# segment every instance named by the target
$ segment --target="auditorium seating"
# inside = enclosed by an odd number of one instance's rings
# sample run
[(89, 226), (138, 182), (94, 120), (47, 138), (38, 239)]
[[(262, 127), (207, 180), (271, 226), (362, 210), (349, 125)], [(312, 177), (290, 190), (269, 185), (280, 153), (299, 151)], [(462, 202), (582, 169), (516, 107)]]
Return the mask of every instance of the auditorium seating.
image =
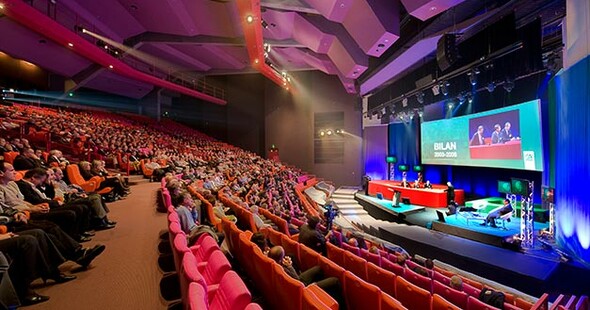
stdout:
[(469, 296), (467, 304), (467, 310), (498, 310), (499, 308), (494, 307), (487, 304), (483, 302), (472, 296)]
[(405, 268), (396, 263), (392, 262), (388, 259), (382, 258), (381, 263), (381, 265), (383, 268), (392, 272), (398, 276), (402, 276), (403, 277), (405, 273)]
[(367, 280), (367, 261), (362, 258), (349, 252), (344, 252), (344, 268), (348, 270), (357, 276), (364, 280)]
[(432, 297), (431, 305), (430, 309), (433, 310), (456, 310), (467, 309), (464, 307), (459, 307), (443, 298), (442, 296), (435, 293)]
[(386, 293), (392, 296), (395, 296), (395, 280), (396, 276), (395, 274), (376, 265), (372, 263), (367, 263), (367, 281), (377, 286)]
[(419, 274), (408, 268), (406, 268), (406, 269), (403, 276), (405, 279), (419, 287), (424, 289), (430, 292), (432, 291), (432, 280), (428, 277)]
[(434, 280), (433, 283), (433, 294), (437, 294), (444, 298), (447, 301), (464, 310), (467, 306), (467, 300), (469, 296), (467, 293), (460, 291), (454, 289), (438, 281)]
[(399, 301), (389, 295), (382, 292), (381, 295), (381, 310), (406, 310), (409, 308), (404, 307)]
[(381, 302), (381, 290), (376, 286), (367, 283), (349, 271), (345, 271), (345, 296), (347, 305), (349, 309), (379, 309)]
[(430, 301), (431, 297), (430, 292), (415, 285), (400, 276), (397, 276), (395, 282), (395, 295), (396, 299), (400, 301), (403, 305), (409, 309), (426, 309), (430, 308)]
[(371, 253), (367, 250), (365, 249), (361, 249), (361, 257), (362, 257), (369, 262), (370, 262), (378, 266), (382, 265), (381, 264), (381, 256), (378, 254)]
[(318, 284), (312, 284), (305, 289), (303, 293), (303, 297), (302, 310), (338, 310), (339, 306), (337, 302), (323, 290), (316, 285)]

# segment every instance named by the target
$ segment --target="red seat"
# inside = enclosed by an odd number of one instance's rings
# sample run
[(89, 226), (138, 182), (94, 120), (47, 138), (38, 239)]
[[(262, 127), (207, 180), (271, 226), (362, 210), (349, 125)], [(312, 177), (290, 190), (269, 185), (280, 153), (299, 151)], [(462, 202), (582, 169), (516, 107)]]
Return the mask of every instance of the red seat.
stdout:
[(381, 267), (392, 272), (398, 276), (402, 276), (403, 277), (405, 273), (405, 268), (396, 263), (394, 263), (389, 260), (382, 257), (381, 263)]
[(517, 297), (516, 299), (515, 297), (515, 305), (520, 308), (523, 309), (530, 309), (532, 308), (534, 304), (525, 300), (521, 298)]
[(400, 301), (406, 308), (411, 309), (426, 309), (430, 308), (430, 301), (431, 297), (430, 292), (415, 285), (411, 283), (402, 277), (398, 276), (395, 283), (395, 295), (396, 299)]
[(213, 296), (217, 289), (218, 289), (218, 285), (214, 284), (207, 284), (202, 274), (199, 272), (196, 259), (190, 252), (186, 252), (183, 257), (179, 275), (180, 288), (181, 292), (181, 297), (183, 304), (188, 305), (189, 303), (188, 294), (189, 296), (189, 287), (190, 283), (197, 283), (203, 287), (207, 293), (208, 296)]
[(390, 271), (384, 269), (372, 263), (368, 263), (367, 268), (368, 282), (382, 289), (386, 293), (392, 296), (395, 296), (395, 281), (396, 275)]
[(262, 292), (273, 292), (275, 288), (273, 282), (276, 275), (272, 272), (275, 262), (271, 259), (262, 253), (257, 247), (253, 247), (253, 259), (251, 260), (251, 264), (254, 265), (254, 275), (251, 276), (256, 285), (260, 290)]
[(321, 255), (313, 250), (302, 244), (300, 244), (299, 247), (299, 269), (303, 271), (307, 270), (310, 268), (317, 266), (319, 263), (319, 259)]
[(273, 265), (275, 275), (274, 278), (274, 290), (270, 292), (273, 296), (270, 300), (271, 305), (276, 309), (289, 310), (300, 310), (302, 306), (303, 292), (304, 287), (303, 283), (293, 278), (286, 274), (282, 267), (277, 264)]
[(195, 255), (196, 259), (200, 262), (206, 262), (211, 254), (216, 250), (220, 249), (216, 241), (210, 236), (207, 234), (199, 238), (199, 244), (194, 245), (190, 247), (191, 252)]
[[(505, 302), (504, 305), (504, 310), (523, 310), (522, 308), (518, 307), (515, 305), (508, 302)], [(529, 309), (531, 308), (526, 308)]]
[(300, 253), (299, 244), (298, 242), (291, 239), (287, 236), (282, 234), (281, 239), (281, 244), (285, 251), (285, 254), (291, 257), (295, 262), (299, 262), (300, 260)]
[(239, 234), (239, 249), (237, 252), (237, 258), (241, 266), (243, 266), (247, 274), (251, 276), (256, 274), (255, 266), (251, 261), (255, 252), (256, 245), (250, 241), (250, 237), (244, 233)]
[(334, 277), (338, 278), (341, 284), (345, 281), (344, 277), (345, 269), (339, 265), (338, 265), (329, 259), (325, 257), (321, 256), (323, 257), (320, 257), (319, 265), (323, 272), (326, 277)]
[(310, 285), (303, 290), (303, 295), (302, 310), (338, 310), (339, 306), (337, 302), (329, 295), (325, 291), (319, 287), (315, 283)]
[(189, 286), (188, 301), (188, 305), (189, 305), (188, 309), (193, 310), (201, 310), (208, 309), (207, 298), (207, 293), (204, 287), (198, 283), (192, 282)]
[(268, 239), (273, 246), (276, 245), (281, 245), (282, 243), (282, 234), (279, 232), (273, 229), (265, 229), (265, 232), (267, 232), (267, 235)]
[(366, 260), (354, 254), (349, 252), (344, 252), (344, 267), (351, 272), (362, 279), (366, 281), (367, 279), (367, 264)]
[(361, 249), (361, 257), (368, 261), (378, 266), (382, 265), (381, 264), (381, 256), (378, 254), (376, 254), (372, 253), (365, 249)]
[(259, 304), (253, 303), (251, 303), (247, 305), (244, 310), (262, 310), (261, 306), (257, 305)]
[(14, 161), (14, 159), (21, 153), (14, 151), (10, 151), (12, 152), (4, 152), (4, 160), (8, 163), (12, 164)]
[(221, 280), (218, 288), (210, 302), (208, 310), (224, 310), (245, 309), (247, 305), (251, 302), (251, 294), (240, 277), (233, 271), (228, 271)]
[(367, 283), (355, 275), (348, 271), (345, 272), (344, 295), (348, 309), (379, 309), (381, 302), (381, 291), (377, 286)]
[(432, 292), (432, 279), (428, 277), (419, 274), (410, 269), (406, 268), (404, 276), (405, 280), (406, 279), (412, 283), (430, 292)]
[(466, 309), (458, 307), (441, 296), (435, 293), (432, 297), (431, 307), (430, 310), (457, 310)]
[(439, 281), (433, 280), (433, 293), (441, 296), (446, 300), (460, 308), (465, 309), (467, 306), (467, 300), (469, 296), (467, 293), (460, 291), (454, 289), (439, 282)]
[(474, 297), (470, 296), (469, 297), (467, 303), (467, 310), (498, 310), (499, 308), (494, 307), (487, 304), (481, 301)]
[(213, 284), (218, 284), (226, 272), (232, 269), (231, 265), (221, 250), (216, 250), (208, 257), (207, 264), (202, 267), (201, 272), (205, 280), (208, 285)]
[(447, 286), (450, 286), (450, 278), (441, 273), (437, 272), (438, 271), (433, 271), (432, 276), (433, 274), (433, 280), (439, 281), (441, 283)]
[(171, 212), (168, 216), (168, 220), (170, 223), (173, 222), (179, 223), (180, 221), (177, 213), (175, 212)]
[(345, 250), (358, 256), (360, 256), (360, 251), (359, 247), (352, 246), (346, 243), (342, 243), (342, 244), (341, 248)]
[(388, 294), (387, 294), (383, 292), (381, 294), (381, 310), (407, 310), (407, 308), (403, 306), (400, 302)]
[(462, 288), (463, 286), (463, 292), (467, 293), (470, 296), (474, 296), (472, 297), (478, 298), (481, 291), (481, 290), (474, 287), (466, 283), (463, 283)]
[(340, 266), (344, 266), (344, 256), (345, 250), (342, 249), (330, 243), (326, 243), (327, 249), (327, 257), (335, 263), (339, 265)]

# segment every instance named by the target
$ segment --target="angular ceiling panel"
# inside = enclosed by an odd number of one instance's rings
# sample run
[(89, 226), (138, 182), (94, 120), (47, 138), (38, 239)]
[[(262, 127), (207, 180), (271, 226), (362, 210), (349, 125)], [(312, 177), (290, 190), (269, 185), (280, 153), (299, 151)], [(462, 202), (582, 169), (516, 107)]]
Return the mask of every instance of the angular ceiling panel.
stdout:
[(465, 1), (466, 0), (401, 0), (401, 1), (409, 14), (423, 21), (427, 20), (434, 16), (447, 10), (448, 9)]

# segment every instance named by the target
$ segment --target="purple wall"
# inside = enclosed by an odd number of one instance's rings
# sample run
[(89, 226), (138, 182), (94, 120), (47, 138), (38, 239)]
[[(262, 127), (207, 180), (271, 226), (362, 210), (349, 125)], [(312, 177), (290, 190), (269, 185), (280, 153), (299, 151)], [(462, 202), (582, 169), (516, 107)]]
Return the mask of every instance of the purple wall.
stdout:
[(382, 180), (387, 179), (387, 165), (386, 161), (388, 144), (388, 126), (386, 125), (379, 126), (365, 127), (363, 132), (364, 150), (364, 154), (365, 174), (371, 177), (372, 180)]

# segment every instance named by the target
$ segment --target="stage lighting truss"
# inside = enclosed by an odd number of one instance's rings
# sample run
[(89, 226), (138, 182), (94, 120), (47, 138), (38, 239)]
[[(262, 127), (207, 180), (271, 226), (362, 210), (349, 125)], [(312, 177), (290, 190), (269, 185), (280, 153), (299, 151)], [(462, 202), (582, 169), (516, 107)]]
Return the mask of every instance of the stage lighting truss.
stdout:
[(496, 86), (495, 81), (494, 83), (493, 81), (489, 83), (486, 88), (489, 93), (495, 92), (494, 91)]
[(506, 92), (510, 93), (514, 88), (514, 81), (512, 79), (508, 78), (507, 78), (503, 85), (503, 89), (504, 88)]
[(416, 98), (419, 103), (422, 104), (424, 103), (424, 93), (425, 92), (421, 91), (416, 94)]
[(481, 71), (477, 68), (473, 68), (475, 69), (471, 69), (467, 74), (469, 78), (470, 83), (472, 86), (476, 86), (477, 84), (477, 76), (480, 72)]
[(533, 200), (534, 182), (530, 180), (529, 185), (529, 196), (521, 196), (521, 213), (520, 230), (520, 234), (521, 246), (524, 248), (529, 248), (529, 249), (534, 247), (534, 207)]
[(318, 134), (319, 134), (320, 138), (328, 137), (332, 137), (339, 136), (345, 133), (345, 130), (340, 128), (336, 129), (329, 128), (327, 129), (321, 129)]

